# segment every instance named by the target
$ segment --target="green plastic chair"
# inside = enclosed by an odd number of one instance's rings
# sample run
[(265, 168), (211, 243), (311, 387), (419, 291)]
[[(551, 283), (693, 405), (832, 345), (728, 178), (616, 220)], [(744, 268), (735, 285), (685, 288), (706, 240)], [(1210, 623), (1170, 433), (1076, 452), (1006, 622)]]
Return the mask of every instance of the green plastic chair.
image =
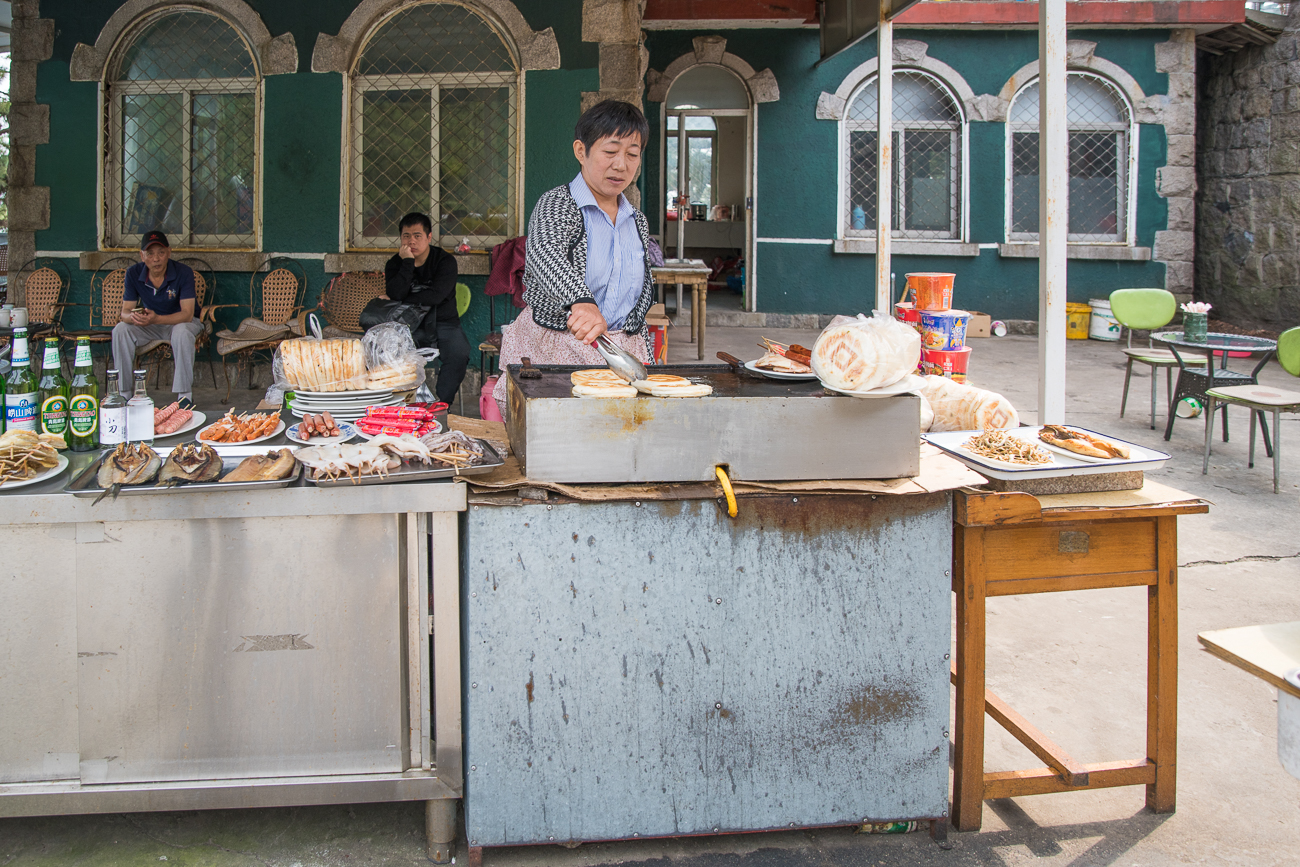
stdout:
[(471, 290), (466, 284), (460, 283), (455, 284), (456, 297), (457, 315), (463, 317), (466, 313), (471, 303)]
[[(1261, 384), (1213, 388), (1206, 392), (1208, 402), (1203, 467), (1203, 474), (1208, 473), (1208, 463), (1211, 452), (1212, 424), (1216, 403), (1248, 407), (1250, 414), (1250, 433), (1248, 457), (1248, 468), (1253, 468), (1257, 419), (1263, 424), (1263, 412), (1271, 412), (1273, 417), (1273, 435), (1272, 450), (1274, 485), (1274, 493), (1278, 494), (1280, 482), (1281, 440), (1280, 413), (1300, 412), (1300, 392), (1288, 391)], [(1282, 333), (1277, 344), (1277, 357), (1283, 369), (1293, 376), (1300, 377), (1300, 326)], [(1265, 434), (1265, 448), (1268, 452), (1267, 428)]]
[[(1128, 345), (1122, 350), (1128, 356), (1120, 416), (1124, 416), (1134, 361), (1151, 367), (1151, 428), (1155, 429), (1158, 380), (1156, 376), (1157, 369), (1164, 368), (1166, 372), (1166, 390), (1171, 399), (1173, 394), (1172, 371), (1180, 363), (1172, 351), (1150, 347), (1132, 347), (1133, 330), (1153, 331), (1169, 324), (1177, 310), (1176, 300), (1172, 293), (1160, 288), (1132, 288), (1117, 290), (1110, 295), (1111, 311), (1121, 326), (1128, 329)], [(1205, 359), (1188, 355), (1182, 361), (1189, 365), (1204, 365)], [(1171, 406), (1166, 409), (1172, 413), (1175, 409)]]

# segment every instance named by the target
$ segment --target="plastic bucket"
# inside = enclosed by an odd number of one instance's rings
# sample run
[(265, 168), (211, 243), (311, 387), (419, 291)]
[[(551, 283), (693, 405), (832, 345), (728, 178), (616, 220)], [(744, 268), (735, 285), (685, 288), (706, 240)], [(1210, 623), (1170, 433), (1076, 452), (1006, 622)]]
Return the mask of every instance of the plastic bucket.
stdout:
[(905, 275), (908, 289), (912, 294), (916, 308), (923, 311), (949, 310), (952, 306), (953, 286), (955, 274), (935, 272), (913, 272)]
[(967, 327), (970, 316), (969, 311), (953, 310), (938, 311), (922, 310), (920, 314), (921, 326), (922, 348), (936, 350), (958, 350), (964, 347)]
[(1087, 303), (1091, 310), (1090, 322), (1088, 328), (1088, 338), (1106, 341), (1116, 341), (1120, 340), (1121, 327), (1113, 314), (1108, 299), (1092, 299)]
[(493, 390), (498, 379), (497, 375), (485, 379), (481, 389), (479, 405), (481, 418), (485, 420), (503, 422), (498, 404), (493, 397)]
[(966, 383), (969, 359), (971, 351), (970, 346), (950, 351), (922, 349), (921, 371), (925, 374), (947, 377), (958, 383)]
[(1092, 308), (1088, 303), (1066, 303), (1067, 323), (1067, 339), (1075, 340), (1088, 339), (1089, 331)]

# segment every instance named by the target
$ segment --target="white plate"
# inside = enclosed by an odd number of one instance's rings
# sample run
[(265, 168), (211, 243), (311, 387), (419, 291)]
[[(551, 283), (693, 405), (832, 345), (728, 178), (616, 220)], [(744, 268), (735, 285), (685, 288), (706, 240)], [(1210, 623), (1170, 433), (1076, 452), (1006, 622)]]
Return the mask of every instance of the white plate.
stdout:
[(816, 374), (810, 372), (806, 374), (792, 373), (787, 373), (763, 369), (756, 366), (757, 361), (747, 361), (743, 366), (748, 370), (768, 378), (780, 380), (807, 381), (817, 379)]
[(374, 398), (362, 401), (350, 402), (335, 402), (311, 399), (294, 399), (290, 401), (291, 405), (309, 409), (315, 408), (331, 411), (335, 409), (346, 410), (363, 410), (368, 406), (383, 406), (396, 405), (403, 402), (400, 398), (395, 396), (386, 398)]
[(1103, 458), (1080, 454), (1053, 444), (1042, 441), (1036, 432), (1030, 435), (1021, 437), (1047, 450), (1086, 463), (1098, 463), (1125, 459), (1119, 458)]
[(910, 393), (916, 393), (924, 384), (924, 378), (914, 374), (909, 374), (894, 384), (874, 389), (862, 391), (843, 390), (830, 387), (823, 382), (822, 384), (827, 390), (849, 396), (867, 398), (878, 398), (895, 396)]
[(0, 492), (5, 492), (17, 488), (39, 483), (56, 476), (68, 467), (70, 459), (59, 453), (56, 466), (46, 470), (29, 479), (21, 481), (9, 481), (0, 486)]
[(345, 391), (325, 392), (302, 390), (294, 390), (294, 394), (311, 398), (333, 399), (344, 398), (361, 398), (381, 396), (390, 396), (394, 390), (389, 387), (384, 389), (357, 390)]
[(374, 395), (368, 395), (354, 398), (338, 397), (326, 397), (314, 395), (304, 395), (299, 393), (290, 399), (296, 402), (335, 405), (361, 405), (394, 399), (394, 394)]
[(337, 437), (315, 437), (308, 439), (298, 437), (299, 424), (294, 424), (286, 429), (285, 434), (288, 439), (295, 442), (313, 446), (320, 445), (328, 445), (345, 442), (358, 435), (359, 431), (356, 427), (348, 422), (335, 420), (341, 434)]
[(195, 435), (195, 440), (199, 442), (214, 446), (228, 445), (233, 446), (237, 445), (242, 446), (261, 442), (276, 437), (285, 430), (286, 426), (284, 421), (280, 420), (275, 429), (270, 433), (253, 439), (236, 442), (214, 442), (201, 439), (201, 434), (218, 423), (215, 423), (204, 428)]
[[(924, 439), (985, 476), (1003, 480), (1049, 478), (1131, 471), (1150, 471), (1161, 468), (1169, 458), (1168, 454), (1105, 434), (1072, 425), (1071, 427), (1091, 433), (1128, 447), (1132, 455), (1131, 459), (1084, 460), (1083, 456), (1072, 453), (1054, 454), (1053, 463), (1042, 465), (1014, 465), (989, 459), (966, 451), (962, 446), (971, 437), (978, 435), (981, 431), (963, 431), (928, 433), (922, 435)], [(1036, 439), (1041, 426), (1030, 426), (1007, 430), (1011, 434), (1044, 445)]]
[(192, 417), (185, 425), (173, 432), (165, 434), (156, 434), (154, 439), (165, 439), (183, 434), (202, 426), (206, 423), (207, 417), (205, 413), (196, 410), (192, 410)]

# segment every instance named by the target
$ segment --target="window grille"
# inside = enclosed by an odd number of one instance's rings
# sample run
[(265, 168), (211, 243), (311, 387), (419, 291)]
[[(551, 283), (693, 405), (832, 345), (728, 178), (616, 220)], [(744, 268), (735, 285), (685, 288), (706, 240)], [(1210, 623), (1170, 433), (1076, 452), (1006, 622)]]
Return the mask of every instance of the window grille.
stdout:
[(517, 58), (502, 37), (487, 21), (469, 9), (450, 2), (433, 2), (403, 8), (375, 29), (361, 53), (351, 76), (349, 198), (348, 235), (352, 248), (395, 248), (398, 244), (398, 221), (406, 212), (425, 211), (432, 217), (434, 242), (468, 240), (474, 246), (492, 246), (518, 233), (518, 96), (521, 75)]
[[(1067, 79), (1067, 120), (1069, 128), (1069, 197), (1068, 240), (1077, 243), (1129, 243), (1128, 223), (1132, 134), (1132, 114), (1125, 99), (1113, 85), (1095, 75), (1071, 72)], [(1015, 97), (1008, 119), (1009, 149), (1009, 241), (1037, 241), (1039, 224), (1039, 85), (1035, 80)]]
[(104, 85), (106, 113), (106, 239), (108, 246), (134, 246), (142, 233), (161, 227), (176, 247), (255, 248), (260, 166), (260, 92), (257, 65), (247, 42), (233, 26), (215, 14), (189, 9), (166, 11), (142, 21), (111, 66)]
[[(894, 76), (892, 208), (891, 224), (893, 237), (920, 239), (960, 239), (962, 232), (962, 170), (963, 120), (956, 101), (945, 86), (930, 75), (917, 71), (898, 71)], [(852, 99), (844, 122), (843, 155), (845, 197), (842, 204), (846, 237), (875, 237), (876, 226), (878, 84), (873, 78)]]

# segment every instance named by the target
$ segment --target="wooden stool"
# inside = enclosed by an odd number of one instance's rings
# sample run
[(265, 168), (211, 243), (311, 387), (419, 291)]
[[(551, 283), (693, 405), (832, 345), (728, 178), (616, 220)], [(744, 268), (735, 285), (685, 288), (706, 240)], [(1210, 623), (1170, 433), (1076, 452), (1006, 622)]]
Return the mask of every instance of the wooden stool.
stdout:
[[(956, 657), (952, 677), (955, 689), (953, 825), (960, 831), (980, 830), (983, 800), (1145, 784), (1147, 806), (1161, 814), (1175, 811), (1177, 693), (1177, 515), (1207, 513), (1209, 503), (1149, 480), (1141, 491), (1041, 496), (962, 489), (955, 493), (952, 591), (956, 594)], [(1147, 755), (1142, 759), (1081, 764), (985, 687), (985, 606), (987, 597), (1147, 585), (1148, 641)], [(1049, 767), (1010, 771), (984, 772), (984, 716), (986, 712)]]
[(691, 341), (697, 343), (698, 359), (702, 360), (705, 356), (704, 337), (706, 321), (707, 293), (708, 276), (713, 272), (700, 260), (691, 260), (689, 266), (681, 266), (677, 265), (651, 268), (652, 281), (657, 285), (676, 285), (678, 295), (678, 314), (680, 314), (683, 286), (690, 286), (692, 294)]

